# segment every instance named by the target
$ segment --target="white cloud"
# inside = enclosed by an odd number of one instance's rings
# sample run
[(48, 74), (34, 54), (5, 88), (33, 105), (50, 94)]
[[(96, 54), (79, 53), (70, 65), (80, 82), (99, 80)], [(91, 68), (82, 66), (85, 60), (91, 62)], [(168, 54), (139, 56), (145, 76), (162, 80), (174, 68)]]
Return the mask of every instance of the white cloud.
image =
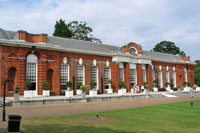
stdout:
[(9, 30), (18, 30), (22, 29), (35, 33), (47, 33), (52, 36), (56, 20), (62, 19), (66, 20), (66, 24), (72, 20), (85, 21), (94, 29), (94, 36), (100, 38), (104, 43), (119, 46), (131, 41), (141, 44), (143, 48), (149, 50), (153, 48), (155, 44), (163, 40), (168, 40), (173, 41), (182, 49), (186, 51), (186, 53), (195, 59), (197, 58), (198, 52), (195, 52), (197, 48), (200, 48), (198, 37), (200, 36), (200, 24), (198, 23), (200, 20), (198, 4), (200, 4), (199, 0), (190, 0), (189, 2), (186, 0), (162, 0), (164, 1), (156, 0), (102, 0), (100, 1), (88, 0), (38, 0), (34, 1), (30, 0), (28, 1), (0, 0), (0, 12), (1, 20), (0, 27)]

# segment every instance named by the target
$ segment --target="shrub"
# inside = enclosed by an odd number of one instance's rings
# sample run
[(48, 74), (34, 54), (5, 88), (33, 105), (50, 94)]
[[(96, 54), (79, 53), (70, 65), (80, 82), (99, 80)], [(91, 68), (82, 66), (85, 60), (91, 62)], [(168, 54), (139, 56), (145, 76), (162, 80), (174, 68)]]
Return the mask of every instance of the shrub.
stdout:
[(27, 90), (28, 90), (32, 87), (32, 83), (29, 81), (27, 81), (23, 84), (26, 86)]
[(85, 90), (85, 85), (81, 85), (80, 88), (84, 93)]
[(50, 86), (48, 82), (46, 81), (47, 82), (43, 82), (42, 85), (43, 90), (49, 90)]
[(80, 86), (83, 84), (81, 82), (77, 82), (77, 89), (80, 89)]
[(18, 85), (14, 85), (13, 88), (16, 93), (18, 93), (19, 87)]
[(96, 85), (96, 82), (95, 81), (91, 81), (90, 83), (90, 87), (93, 89)]
[(190, 87), (191, 85), (190, 81), (189, 83), (188, 81), (187, 86)]
[(167, 82), (165, 83), (166, 87), (171, 84), (168, 82)]
[(72, 83), (73, 82), (69, 81), (66, 83), (66, 87), (71, 88), (72, 87)]
[(184, 84), (185, 87), (188, 83), (186, 81), (182, 84)]
[(113, 82), (110, 78), (108, 82), (111, 84), (113, 83), (111, 82)]
[(120, 88), (121, 90), (121, 88), (125, 88), (125, 86), (126, 86), (124, 81), (119, 81), (118, 85)]
[(171, 88), (174, 88), (174, 83), (171, 82), (170, 85)]
[(148, 88), (148, 83), (146, 82), (143, 83), (144, 88)]

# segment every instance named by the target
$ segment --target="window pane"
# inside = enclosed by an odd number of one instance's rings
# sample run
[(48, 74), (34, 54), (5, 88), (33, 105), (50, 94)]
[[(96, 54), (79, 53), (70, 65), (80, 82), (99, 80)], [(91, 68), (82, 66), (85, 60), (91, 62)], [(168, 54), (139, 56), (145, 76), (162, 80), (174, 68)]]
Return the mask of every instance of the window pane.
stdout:
[(65, 85), (68, 80), (69, 82), (69, 65), (67, 64), (61, 64), (60, 67), (60, 83), (61, 85)]

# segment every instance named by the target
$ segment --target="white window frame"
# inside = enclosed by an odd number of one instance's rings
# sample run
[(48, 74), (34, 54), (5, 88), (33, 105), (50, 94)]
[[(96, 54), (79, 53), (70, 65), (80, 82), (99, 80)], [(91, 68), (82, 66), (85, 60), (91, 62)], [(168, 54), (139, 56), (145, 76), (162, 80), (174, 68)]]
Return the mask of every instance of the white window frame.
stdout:
[(169, 77), (169, 71), (167, 69), (166, 74), (166, 82), (170, 83), (168, 82), (170, 82)]
[(188, 82), (187, 73), (187, 68), (185, 68), (184, 71), (185, 75), (184, 73), (185, 77), (185, 82)]
[(175, 66), (173, 69), (173, 80), (174, 88), (176, 88), (176, 75)]
[(158, 77), (159, 81), (159, 84), (160, 88), (163, 88), (163, 81), (162, 70), (159, 70), (159, 79)]
[[(76, 67), (76, 82), (81, 82), (84, 86), (85, 84), (85, 69), (84, 65), (82, 65), (78, 64)], [(78, 72), (77, 67), (78, 67), (81, 66), (82, 68), (82, 74), (79, 74), (83, 76), (82, 79), (82, 81), (77, 80), (78, 78)]]
[(146, 82), (147, 81), (146, 78), (146, 69), (145, 65), (142, 65), (142, 83)]
[[(32, 81), (30, 82), (35, 83), (35, 87), (36, 87), (35, 89), (36, 93), (35, 95), (39, 94), (37, 93), (38, 91), (38, 60), (37, 56), (33, 54), (29, 54), (27, 57), (26, 72), (26, 81)], [(36, 73), (33, 73), (34, 72)]]
[[(133, 83), (135, 84), (133, 85), (137, 85), (137, 71), (136, 64), (128, 64), (130, 65), (129, 69), (130, 67), (130, 84)], [(132, 71), (132, 72), (131, 73), (131, 71)]]
[[(96, 82), (96, 86), (94, 88), (98, 90), (99, 90), (99, 85), (98, 80), (99, 82), (98, 78), (99, 80), (98, 75), (98, 67), (96, 66), (92, 66), (91, 69), (91, 81), (92, 81)], [(96, 69), (96, 70), (95, 71), (95, 69)]]
[(152, 86), (154, 84), (155, 76), (154, 66), (152, 66)]
[(70, 81), (69, 80), (69, 64), (60, 64), (60, 85), (66, 85), (66, 82)]
[[(104, 86), (106, 89), (106, 86), (109, 86), (109, 81), (111, 78), (111, 71), (110, 67), (104, 67)], [(107, 71), (107, 72), (106, 73), (106, 71)], [(108, 88), (109, 90), (109, 87)]]
[(121, 80), (124, 81), (124, 70), (123, 63), (120, 63), (119, 66), (119, 74), (120, 82)]

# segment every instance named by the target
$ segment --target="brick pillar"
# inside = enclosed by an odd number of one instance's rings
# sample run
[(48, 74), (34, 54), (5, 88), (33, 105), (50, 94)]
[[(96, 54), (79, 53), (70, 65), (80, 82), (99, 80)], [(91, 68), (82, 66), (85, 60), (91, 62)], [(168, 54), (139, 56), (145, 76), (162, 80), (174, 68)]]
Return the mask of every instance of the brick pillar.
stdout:
[[(23, 60), (24, 59), (18, 61), (19, 65), (18, 63), (19, 68), (18, 66), (17, 70), (18, 76), (17, 80), (18, 79), (17, 83), (18, 83), (20, 89), (19, 90), (19, 94), (23, 95), (24, 94), (24, 90), (26, 90), (25, 86), (24, 85), (24, 84), (26, 80), (26, 61), (25, 59)], [(27, 50), (26, 52), (23, 48), (19, 48), (19, 57), (22, 58), (26, 58), (26, 54)]]
[(117, 92), (119, 88), (118, 86), (119, 80), (120, 79), (119, 76), (120, 71), (119, 70), (119, 63), (113, 63), (111, 67), (111, 76), (112, 82), (113, 80), (112, 87), (114, 92)]
[(137, 85), (139, 85), (140, 89), (141, 92), (142, 80), (142, 65), (137, 65)]
[(147, 82), (149, 86), (150, 91), (152, 91), (152, 66), (148, 65), (147, 64), (146, 70), (146, 74)]
[(54, 61), (55, 59), (54, 66), (55, 66), (53, 70), (54, 70), (53, 73), (53, 77), (54, 75), (53, 79), (54, 78), (53, 82), (54, 80), (54, 85), (53, 85), (55, 93), (55, 95), (59, 95), (60, 93), (60, 56), (58, 52), (56, 54), (55, 52)]
[(47, 62), (45, 61), (41, 61), (41, 59), (47, 59), (47, 57), (45, 53), (46, 52), (40, 52), (40, 59), (38, 59), (38, 95), (42, 95), (42, 91), (43, 91), (42, 87), (42, 83), (46, 81), (47, 81), (47, 76), (46, 78), (47, 74)]
[(127, 92), (130, 92), (130, 68), (129, 70), (130, 67), (128, 63), (124, 64), (124, 77), (127, 90)]

